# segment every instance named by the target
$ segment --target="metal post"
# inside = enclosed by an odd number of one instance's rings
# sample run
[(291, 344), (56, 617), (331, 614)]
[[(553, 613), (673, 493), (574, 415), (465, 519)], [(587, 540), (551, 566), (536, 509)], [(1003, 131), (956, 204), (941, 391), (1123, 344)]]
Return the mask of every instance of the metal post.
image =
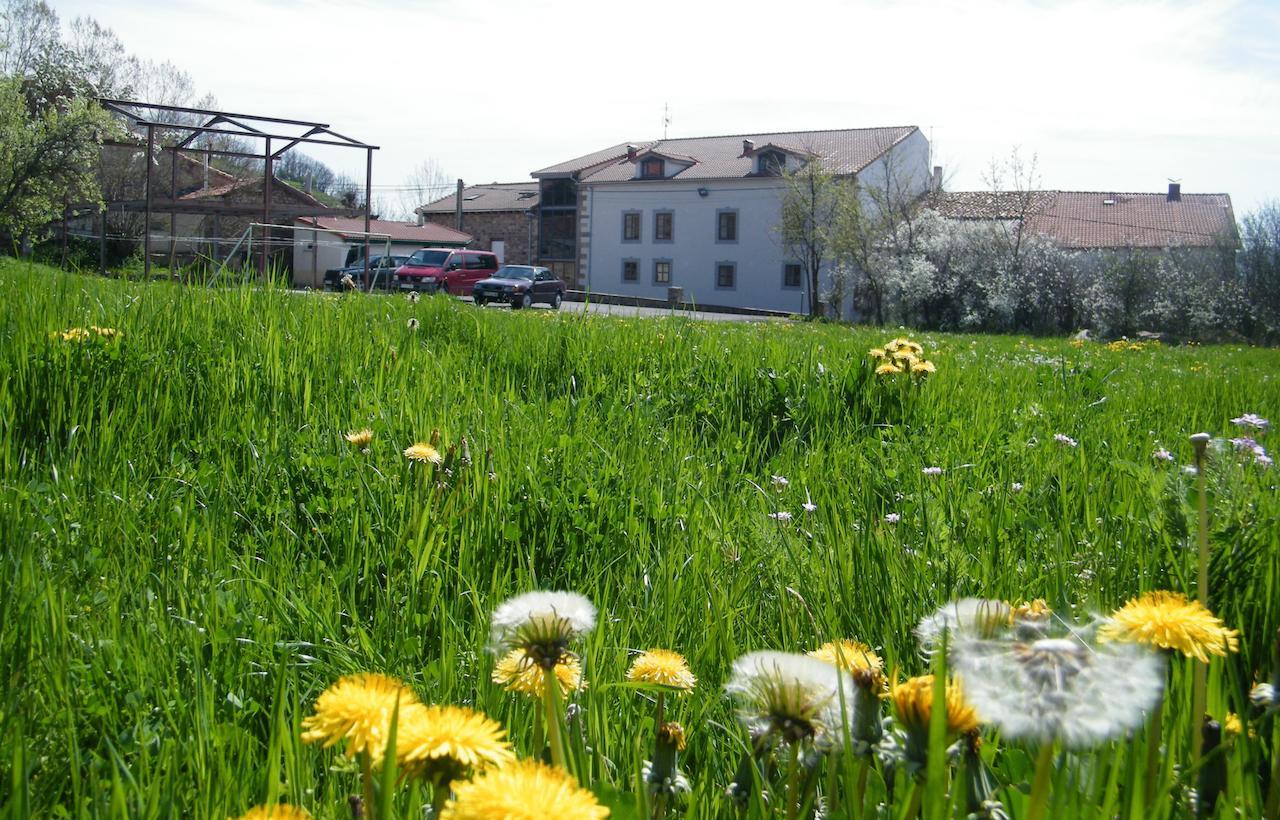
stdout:
[(145, 160), (146, 168), (145, 191), (144, 244), (144, 279), (149, 280), (151, 267), (151, 231), (153, 180), (152, 168), (154, 149), (154, 125), (147, 124), (147, 150)]
[(364, 221), (363, 256), (364, 262), (363, 281), (366, 292), (370, 290), (369, 251), (369, 242), (368, 238), (371, 228), (371, 212), (372, 160), (373, 154), (371, 149), (367, 149), (367, 156), (365, 192), (365, 214)]
[(106, 272), (106, 248), (107, 226), (107, 207), (104, 205), (100, 207), (99, 218), (99, 260), (100, 274), (105, 276)]
[[(172, 279), (176, 274), (176, 212), (171, 211), (169, 222), (170, 235), (169, 240), (169, 272)], [(172, 207), (177, 201), (176, 189), (177, 163), (179, 156), (178, 151), (170, 152), (171, 176), (170, 201)]]
[[(271, 138), (267, 137), (265, 141), (264, 170), (263, 214), (262, 219), (263, 224), (270, 224), (271, 193), (273, 174), (273, 159), (271, 149)], [(269, 229), (264, 229), (260, 262), (260, 275), (265, 279), (267, 275), (268, 259), (270, 244), (269, 239), (271, 235)]]

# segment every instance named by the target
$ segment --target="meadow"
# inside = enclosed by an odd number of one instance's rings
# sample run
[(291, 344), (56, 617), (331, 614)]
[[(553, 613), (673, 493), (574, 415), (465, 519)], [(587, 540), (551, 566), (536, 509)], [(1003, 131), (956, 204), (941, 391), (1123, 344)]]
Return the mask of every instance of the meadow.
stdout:
[[(805, 652), (842, 637), (874, 646), (890, 679), (930, 671), (913, 630), (921, 619), (958, 597), (1043, 601), (1064, 619), (1087, 621), (1150, 589), (1197, 593), (1197, 486), (1190, 435), (1267, 437), (1231, 423), (1246, 413), (1280, 419), (1280, 351), (1236, 346), (1112, 345), (785, 322), (726, 324), (475, 308), (446, 298), (297, 294), (268, 287), (211, 289), (88, 278), (0, 259), (0, 804), (8, 817), (235, 817), (259, 804), (287, 801), (322, 817), (348, 817), (362, 778), (356, 761), (299, 739), (317, 696), (342, 675), (367, 671), (399, 677), (425, 702), (469, 705), (503, 724), (521, 758), (542, 754), (537, 703), (493, 684), (490, 615), (506, 598), (532, 590), (575, 590), (594, 602), (599, 620), (574, 646), (588, 685), (573, 694), (566, 739), (578, 777), (621, 817), (652, 815), (640, 771), (653, 752), (654, 693), (625, 683), (635, 652), (661, 646), (682, 653), (699, 682), (691, 694), (665, 698), (688, 739), (678, 761), (691, 789), (666, 808), (687, 817), (795, 815), (812, 810), (755, 793), (740, 809), (725, 794), (751, 742), (723, 688), (736, 658), (755, 649)], [(1224, 786), (1215, 815), (1257, 817), (1275, 811), (1279, 721), (1248, 701), (1251, 686), (1270, 677), (1280, 614), (1280, 472), (1229, 444), (1212, 444), (1207, 469), (1210, 610), (1239, 633), (1238, 649), (1208, 664), (1206, 712), (1233, 727), (1198, 769), (1187, 764), (1198, 721), (1190, 697), (1194, 662), (1173, 655), (1155, 764), (1146, 728), (1088, 749), (1057, 752), (1048, 817), (1186, 817), (1202, 771), (1220, 766)], [(830, 816), (966, 816), (963, 776), (948, 774), (935, 731), (924, 791), (845, 753), (815, 785)], [(1036, 750), (987, 730), (980, 755), (1004, 812), (1028, 817)], [(937, 372), (919, 377), (878, 377), (868, 352), (898, 335), (919, 341)], [(408, 782), (379, 799), (399, 816), (421, 816), (430, 793)], [(402, 453), (415, 442), (434, 443), (444, 463), (414, 462)], [(361, 448), (344, 435), (366, 427), (373, 437)]]

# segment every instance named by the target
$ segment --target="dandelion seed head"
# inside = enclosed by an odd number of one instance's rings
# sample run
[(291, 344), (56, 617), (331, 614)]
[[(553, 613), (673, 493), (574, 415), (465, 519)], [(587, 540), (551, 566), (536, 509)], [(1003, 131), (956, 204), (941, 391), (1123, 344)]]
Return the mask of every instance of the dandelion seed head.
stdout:
[(552, 669), (566, 657), (570, 643), (593, 629), (596, 622), (596, 609), (589, 599), (579, 593), (563, 591), (533, 591), (516, 596), (498, 606), (491, 618), (491, 642), (495, 648), (506, 650), (521, 648), (538, 665), (545, 669)]
[(922, 646), (929, 651), (941, 643), (943, 633), (948, 632), (953, 643), (964, 640), (993, 638), (1008, 629), (1015, 611), (1008, 603), (995, 599), (964, 598), (946, 604), (921, 620), (915, 629), (915, 633)]
[(725, 688), (737, 705), (739, 718), (755, 737), (775, 735), (788, 742), (809, 740), (832, 748), (840, 742), (842, 718), (852, 720), (853, 692), (847, 675), (841, 675), (835, 666), (805, 655), (773, 651), (759, 651), (742, 656), (734, 662), (730, 679)]
[(1046, 743), (1056, 739), (1075, 749), (1100, 744), (1141, 725), (1160, 697), (1165, 676), (1162, 658), (1150, 651), (1132, 644), (1094, 644), (1085, 641), (1080, 629), (1065, 637), (1045, 637), (1029, 641), (996, 640), (957, 642), (951, 655), (952, 667), (965, 683), (967, 696), (986, 722), (999, 728), (1003, 738)]

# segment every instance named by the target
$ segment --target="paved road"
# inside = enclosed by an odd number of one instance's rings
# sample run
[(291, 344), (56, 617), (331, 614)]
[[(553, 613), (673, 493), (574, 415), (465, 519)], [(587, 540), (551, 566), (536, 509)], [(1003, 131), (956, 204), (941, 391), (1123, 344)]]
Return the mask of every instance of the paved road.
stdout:
[[(647, 317), (651, 318), (675, 316), (710, 321), (762, 322), (773, 321), (787, 321), (781, 318), (698, 311), (672, 311), (668, 309), (608, 304), (565, 301), (561, 306), (561, 311), (582, 313), (588, 311), (595, 314), (623, 317)], [(533, 310), (550, 309), (547, 305), (534, 305)], [(502, 307), (495, 308), (486, 307), (485, 309), (507, 309)]]

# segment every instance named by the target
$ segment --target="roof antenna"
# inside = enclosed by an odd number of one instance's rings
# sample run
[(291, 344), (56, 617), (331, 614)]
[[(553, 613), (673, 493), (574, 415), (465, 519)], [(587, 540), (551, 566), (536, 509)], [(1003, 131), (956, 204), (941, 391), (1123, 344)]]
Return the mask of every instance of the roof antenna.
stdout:
[(663, 126), (663, 140), (667, 139), (667, 133), (671, 120), (668, 103), (664, 103)]

